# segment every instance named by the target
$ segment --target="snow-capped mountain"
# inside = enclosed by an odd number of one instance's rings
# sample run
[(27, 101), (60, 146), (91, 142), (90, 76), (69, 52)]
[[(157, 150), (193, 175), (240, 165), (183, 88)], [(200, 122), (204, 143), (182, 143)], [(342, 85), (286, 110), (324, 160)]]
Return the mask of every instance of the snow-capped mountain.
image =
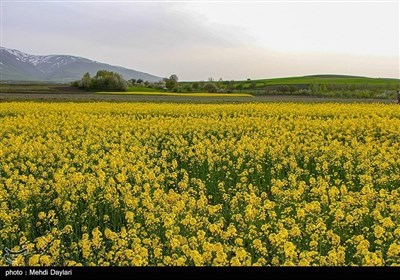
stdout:
[(149, 81), (158, 81), (163, 78), (134, 70), (98, 62), (88, 59), (80, 57), (67, 55), (31, 55), (17, 50), (0, 47), (0, 81), (43, 81), (66, 82), (80, 79), (84, 73), (88, 72), (94, 76), (98, 70), (107, 70), (119, 73), (126, 79), (141, 79)]

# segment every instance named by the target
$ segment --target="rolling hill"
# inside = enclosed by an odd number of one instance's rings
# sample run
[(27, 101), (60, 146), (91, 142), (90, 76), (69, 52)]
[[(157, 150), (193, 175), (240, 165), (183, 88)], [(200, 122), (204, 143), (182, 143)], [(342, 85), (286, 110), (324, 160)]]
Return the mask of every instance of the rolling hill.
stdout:
[(268, 79), (249, 80), (241, 81), (236, 82), (241, 83), (248, 86), (255, 82), (257, 88), (261, 88), (270, 86), (287, 85), (308, 85), (312, 84), (329, 85), (359, 85), (382, 86), (400, 86), (400, 79), (384, 78), (374, 78), (358, 76), (342, 75), (335, 75), (332, 74), (328, 75), (314, 75), (295, 77), (276, 78)]

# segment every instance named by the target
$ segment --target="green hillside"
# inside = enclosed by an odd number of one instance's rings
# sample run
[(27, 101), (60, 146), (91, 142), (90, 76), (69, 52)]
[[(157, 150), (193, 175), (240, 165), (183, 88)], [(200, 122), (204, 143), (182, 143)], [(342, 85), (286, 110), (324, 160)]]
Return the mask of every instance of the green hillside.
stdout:
[(400, 87), (400, 79), (378, 78), (372, 78), (356, 76), (334, 75), (310, 75), (312, 76), (292, 77), (280, 78), (268, 79), (250, 80), (240, 81), (236, 83), (242, 83), (248, 86), (252, 84), (252, 83), (256, 83), (257, 87), (263, 87), (273, 85), (308, 85), (312, 84), (329, 85), (366, 85), (388, 87)]

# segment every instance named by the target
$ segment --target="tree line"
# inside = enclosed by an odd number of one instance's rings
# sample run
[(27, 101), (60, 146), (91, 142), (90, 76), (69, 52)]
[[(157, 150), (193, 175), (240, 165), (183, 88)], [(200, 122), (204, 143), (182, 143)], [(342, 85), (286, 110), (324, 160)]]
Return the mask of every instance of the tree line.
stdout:
[(236, 87), (234, 81), (223, 81), (220, 79), (217, 83), (210, 78), (208, 82), (191, 82), (193, 83), (186, 82), (180, 83), (177, 75), (173, 74), (169, 77), (157, 82), (146, 81), (142, 79), (134, 79), (124, 80), (123, 76), (115, 72), (104, 70), (99, 70), (93, 78), (89, 73), (85, 73), (81, 79), (76, 81), (72, 82), (72, 86), (91, 91), (126, 91), (130, 87), (135, 86), (140, 87), (144, 87), (160, 91), (183, 92), (203, 92), (205, 91), (210, 93), (225, 92), (232, 92), (235, 90), (243, 90), (242, 86)]
[(321, 84), (314, 82), (309, 84), (277, 85), (269, 85), (262, 81), (255, 82), (250, 79), (243, 81), (237, 81), (231, 80), (225, 81), (221, 78), (217, 81), (210, 77), (207, 81), (179, 82), (179, 78), (176, 74), (172, 74), (169, 78), (165, 78), (159, 81), (155, 82), (146, 81), (142, 79), (134, 79), (124, 80), (123, 76), (115, 72), (104, 70), (99, 70), (93, 78), (89, 73), (84, 74), (81, 80), (73, 82), (72, 85), (86, 90), (97, 91), (127, 91), (128, 89), (136, 91), (158, 91), (184, 93), (198, 92), (221, 93), (245, 92), (257, 95), (279, 95), (283, 94), (294, 95), (300, 95), (354, 98), (393, 98), (396, 94), (393, 88), (396, 86), (389, 83), (387, 85), (359, 84)]

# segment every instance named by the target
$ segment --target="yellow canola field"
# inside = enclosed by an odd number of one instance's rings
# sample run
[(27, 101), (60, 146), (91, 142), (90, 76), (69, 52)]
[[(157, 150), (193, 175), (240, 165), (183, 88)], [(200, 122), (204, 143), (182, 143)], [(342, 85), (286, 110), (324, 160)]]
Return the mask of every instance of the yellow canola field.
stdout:
[[(0, 249), (0, 265), (56, 265), (76, 266), (209, 265), (220, 266), (235, 265), (400, 265), (400, 106), (379, 104), (306, 104), (284, 103), (256, 104), (213, 104), (91, 103), (26, 103), (0, 103)], [(26, 254), (8, 254), (6, 248), (14, 252), (27, 248)]]

